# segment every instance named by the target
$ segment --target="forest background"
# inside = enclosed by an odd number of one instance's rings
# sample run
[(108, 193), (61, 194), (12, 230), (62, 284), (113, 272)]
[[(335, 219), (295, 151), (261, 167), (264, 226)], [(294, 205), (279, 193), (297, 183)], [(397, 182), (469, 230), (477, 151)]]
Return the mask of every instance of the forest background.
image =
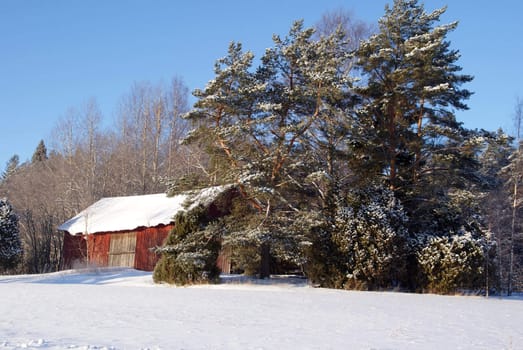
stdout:
[[(447, 292), (462, 288), (493, 288), (510, 292), (521, 287), (520, 178), (519, 128), (514, 140), (502, 131), (469, 130), (456, 121), (454, 112), (465, 107), (470, 93), (463, 85), (473, 78), (459, 72), (458, 55), (446, 38), (458, 25), (438, 23), (443, 10), (427, 13), (417, 1), (394, 1), (375, 29), (342, 10), (326, 14), (313, 30), (296, 21), (286, 36), (274, 36), (274, 46), (266, 51), (258, 67), (253, 67), (253, 56), (238, 43), (231, 43), (227, 56), (217, 62), (214, 77), (204, 89), (195, 91), (196, 105), (190, 110), (188, 91), (181, 77), (175, 77), (170, 84), (136, 83), (122, 100), (115, 126), (103, 127), (101, 113), (95, 99), (68, 111), (54, 129), (50, 151), (42, 140), (30, 161), (22, 163), (16, 155), (10, 159), (3, 172), (0, 194), (8, 199), (17, 212), (25, 254), (17, 271), (36, 273), (60, 268), (62, 235), (55, 227), (101, 197), (150, 193), (231, 182), (238, 184), (251, 209), (241, 213), (243, 229), (222, 221), (220, 230), (227, 228), (229, 244), (256, 247), (244, 253), (260, 261), (260, 267), (243, 266), (264, 275), (264, 257), (271, 256), (284, 262), (306, 267), (309, 277), (322, 286), (370, 289), (397, 287)], [(522, 104), (518, 99), (514, 115), (517, 126), (521, 125)]]

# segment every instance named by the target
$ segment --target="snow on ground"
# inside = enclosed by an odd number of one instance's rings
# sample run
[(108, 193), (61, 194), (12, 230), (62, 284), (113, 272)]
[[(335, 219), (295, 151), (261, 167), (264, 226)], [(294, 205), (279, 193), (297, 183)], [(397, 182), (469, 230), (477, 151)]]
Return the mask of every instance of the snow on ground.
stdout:
[(150, 273), (127, 269), (104, 269), (100, 270), (68, 271), (43, 275), (0, 276), (0, 349), (260, 349), (492, 349), (523, 349), (523, 299), (518, 299), (425, 295), (396, 293), (352, 292), (311, 288), (302, 280), (294, 278), (275, 278), (268, 281), (256, 281), (225, 275), (223, 284), (217, 285), (180, 288), (164, 285), (153, 285)]

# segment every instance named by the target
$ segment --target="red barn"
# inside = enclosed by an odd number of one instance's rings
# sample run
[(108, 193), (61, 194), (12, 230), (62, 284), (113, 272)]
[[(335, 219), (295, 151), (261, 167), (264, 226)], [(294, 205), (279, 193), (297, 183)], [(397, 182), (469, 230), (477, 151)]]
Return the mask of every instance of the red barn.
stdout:
[[(200, 191), (169, 197), (164, 194), (103, 198), (61, 225), (58, 229), (65, 232), (63, 249), (64, 263), (64, 268), (70, 268), (77, 264), (85, 264), (99, 266), (109, 266), (130, 267), (141, 270), (152, 271), (160, 257), (150, 248), (161, 246), (173, 227), (174, 217), (179, 211), (187, 210), (196, 205), (204, 205), (212, 211), (212, 202), (227, 188), (223, 187), (212, 187)], [(218, 265), (226, 273), (229, 267), (219, 263), (225, 258), (221, 257)]]

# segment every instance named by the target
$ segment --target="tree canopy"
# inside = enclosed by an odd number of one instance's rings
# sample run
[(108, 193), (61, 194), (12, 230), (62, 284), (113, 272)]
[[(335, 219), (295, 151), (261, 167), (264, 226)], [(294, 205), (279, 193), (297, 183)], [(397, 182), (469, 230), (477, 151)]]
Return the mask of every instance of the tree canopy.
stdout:
[[(472, 76), (460, 73), (459, 51), (452, 49), (447, 35), (457, 28), (457, 22), (442, 25), (438, 23), (446, 7), (428, 13), (416, 0), (395, 0), (380, 20), (377, 32), (356, 45), (350, 45), (350, 33), (344, 25), (315, 34), (315, 28), (305, 28), (302, 21), (295, 22), (286, 37), (274, 35), (273, 46), (267, 49), (258, 66), (253, 66), (254, 56), (239, 43), (232, 43), (226, 56), (215, 63), (215, 76), (204, 89), (194, 91), (198, 102), (185, 117), (195, 126), (185, 141), (204, 146), (210, 156), (210, 180), (238, 185), (248, 210), (237, 210), (238, 218), (221, 225), (225, 244), (241, 245), (246, 253), (245, 246), (258, 247), (261, 276), (267, 259), (297, 263), (313, 281), (323, 285), (374, 289), (401, 285), (405, 288), (448, 291), (480, 280), (487, 245), (480, 203), (487, 179), (478, 160), (495, 134), (467, 129), (455, 118), (455, 110), (467, 108), (466, 101), (472, 93), (461, 86), (472, 80)], [(450, 261), (446, 266), (461, 265), (446, 247), (460, 241), (466, 253), (474, 254), (467, 276), (455, 275), (444, 285), (431, 283), (442, 274), (448, 277), (451, 270), (427, 268), (439, 254)]]

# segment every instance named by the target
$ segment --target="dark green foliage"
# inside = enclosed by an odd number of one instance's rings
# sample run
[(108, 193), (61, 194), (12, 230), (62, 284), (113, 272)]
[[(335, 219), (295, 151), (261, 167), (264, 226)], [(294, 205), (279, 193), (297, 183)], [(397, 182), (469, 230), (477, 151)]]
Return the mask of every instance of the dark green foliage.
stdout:
[(232, 202), (230, 215), (223, 219), (223, 223), (225, 227), (225, 232), (223, 244), (232, 250), (233, 271), (252, 276), (260, 274), (261, 257), (259, 248), (260, 244), (255, 236), (249, 235), (248, 232), (251, 228), (256, 226), (259, 219), (257, 211), (242, 197), (237, 197)]
[[(472, 93), (460, 86), (472, 80), (472, 76), (460, 74), (458, 51), (451, 49), (446, 36), (457, 27), (457, 22), (444, 25), (437, 24), (446, 7), (429, 13), (415, 0), (394, 0), (379, 23), (379, 31), (350, 53), (343, 31), (315, 38), (313, 29), (303, 27), (303, 21), (295, 22), (286, 37), (274, 36), (274, 45), (265, 52), (258, 67), (253, 67), (253, 53), (242, 51), (241, 43), (230, 44), (227, 56), (216, 62), (214, 79), (202, 90), (195, 90), (196, 107), (184, 116), (196, 126), (185, 140), (205, 148), (209, 157), (208, 173), (215, 183), (235, 183), (240, 195), (227, 216), (213, 227), (222, 234), (224, 246), (232, 250), (235, 271), (266, 277), (269, 272), (302, 269), (314, 285), (333, 288), (433, 290), (448, 292), (456, 288), (478, 288), (485, 276), (482, 267), (491, 267), (492, 248), (488, 248), (481, 204), (487, 190), (499, 185), (495, 168), (486, 171), (478, 160), (492, 136), (485, 132), (466, 130), (455, 118), (454, 111), (467, 108), (464, 102)], [(355, 67), (362, 78), (357, 82), (350, 76), (348, 67)], [(460, 260), (465, 264), (462, 272), (454, 274)], [(489, 252), (486, 262), (482, 251)]]
[(334, 241), (343, 255), (347, 278), (345, 284), (345, 288), (367, 289), (371, 290), (401, 286), (405, 280), (405, 258), (407, 250), (407, 217), (399, 200), (395, 198), (393, 192), (381, 186), (373, 186), (359, 190), (353, 190), (349, 195), (346, 208), (340, 208), (336, 223), (337, 230), (333, 236)]
[(406, 281), (407, 231), (406, 227), (407, 217), (399, 201), (394, 196), (393, 192), (381, 186), (370, 186), (365, 188), (351, 190), (346, 200), (340, 202), (333, 222), (329, 225), (325, 225), (313, 233), (314, 241), (308, 253), (307, 275), (314, 285), (327, 287), (370, 290), (403, 287), (407, 285)]
[[(357, 128), (353, 129), (349, 145), (355, 156), (350, 162), (361, 184), (378, 181), (388, 186), (401, 201), (409, 221), (404, 223), (403, 245), (409, 249), (404, 250), (398, 244), (396, 254), (407, 268), (409, 278), (402, 282), (411, 289), (435, 288), (433, 279), (455, 280), (449, 268), (436, 269), (440, 275), (427, 279), (427, 256), (435, 253), (435, 265), (450, 266), (445, 260), (451, 255), (439, 254), (438, 249), (447, 245), (430, 245), (453, 236), (457, 242), (470, 235), (471, 245), (481, 247), (485, 232), (480, 205), (483, 194), (479, 189), (490, 179), (482, 174), (478, 156), (484, 148), (488, 137), (485, 132), (466, 130), (455, 118), (454, 109), (466, 109), (465, 100), (472, 94), (460, 86), (472, 80), (472, 76), (460, 74), (461, 68), (457, 64), (459, 52), (451, 49), (446, 36), (457, 27), (457, 22), (444, 25), (437, 24), (446, 7), (428, 13), (417, 0), (395, 0), (392, 6), (386, 6), (385, 15), (379, 20), (379, 31), (356, 50), (357, 66), (366, 78), (356, 90), (362, 98), (362, 103), (355, 116)], [(357, 266), (378, 256), (371, 251), (379, 251), (378, 257), (391, 249), (386, 237), (365, 239), (365, 234), (380, 237), (380, 230), (371, 224), (363, 225), (349, 224), (348, 252), (352, 255), (350, 265)], [(366, 277), (363, 287), (380, 285), (384, 281), (378, 277), (384, 272), (374, 262), (348, 273), (350, 277), (372, 275), (370, 282)], [(372, 211), (368, 208), (361, 212), (352, 212), (352, 223), (374, 221)], [(471, 267), (467, 273), (467, 281), (480, 281), (483, 275), (479, 269)], [(476, 250), (466, 248), (462, 254), (475, 254)], [(482, 264), (471, 256), (472, 265)], [(373, 249), (361, 249), (370, 245)], [(453, 283), (445, 283), (450, 289)], [(468, 286), (478, 287), (470, 282)]]
[[(215, 68), (215, 78), (202, 90), (195, 90), (197, 100), (194, 110), (185, 115), (187, 119), (195, 121), (196, 127), (190, 134), (186, 141), (206, 146), (212, 161), (209, 171), (225, 182), (239, 184), (244, 198), (255, 211), (241, 229), (232, 228), (227, 241), (238, 240), (237, 246), (256, 247), (260, 252), (260, 276), (267, 277), (268, 259), (301, 264), (304, 246), (309, 242), (306, 238), (309, 212), (317, 200), (317, 189), (311, 184), (304, 181), (309, 174), (317, 172), (335, 152), (332, 148), (342, 143), (340, 133), (334, 128), (343, 117), (343, 111), (336, 103), (344, 100), (349, 90), (351, 79), (338, 68), (347, 64), (350, 54), (344, 50), (346, 41), (341, 31), (315, 41), (313, 28), (304, 28), (303, 21), (295, 21), (286, 37), (274, 35), (273, 39), (274, 45), (265, 52), (258, 67), (252, 67), (253, 57), (252, 52), (243, 52), (241, 44), (236, 43), (230, 44), (227, 56), (217, 61)], [(320, 150), (322, 161), (317, 161)]]
[(450, 151), (449, 147), (442, 148), (441, 140), (459, 140), (461, 136), (461, 125), (456, 121), (452, 108), (466, 110), (467, 106), (462, 102), (472, 94), (467, 89), (461, 89), (461, 85), (472, 80), (471, 76), (459, 74), (461, 68), (456, 64), (460, 53), (449, 48), (450, 44), (446, 39), (447, 34), (457, 27), (457, 22), (446, 25), (435, 25), (446, 9), (442, 8), (431, 13), (425, 12), (423, 5), (414, 0), (395, 0), (392, 7), (386, 7), (386, 12), (379, 22), (379, 32), (361, 44), (356, 52), (357, 66), (365, 76), (366, 84), (356, 88), (364, 100), (357, 114), (359, 123), (352, 142), (354, 152), (362, 155), (356, 164), (366, 170), (374, 172), (373, 177), (385, 175), (390, 187), (396, 190), (407, 190), (421, 178), (429, 174), (427, 162), (442, 152)]
[(221, 231), (218, 227), (208, 222), (206, 209), (198, 207), (188, 212), (184, 212), (177, 215), (175, 219), (175, 226), (169, 235), (165, 245), (158, 250), (162, 255), (154, 271), (153, 278), (156, 283), (164, 282), (179, 285), (214, 282), (219, 278), (219, 270), (216, 263), (220, 250)]
[(496, 186), (489, 194), (488, 201), (483, 204), (487, 212), (488, 223), (497, 244), (499, 272), (498, 276), (502, 283), (502, 288), (509, 295), (515, 290), (523, 290), (523, 241), (523, 227), (522, 223), (523, 211), (521, 196), (523, 192), (522, 180), (523, 164), (523, 144), (520, 139), (516, 148), (507, 142), (513, 141), (505, 135), (498, 133), (499, 138), (489, 148), (490, 152), (485, 155), (485, 169), (498, 175)]
[(10, 269), (14, 267), (19, 263), (23, 253), (21, 240), (20, 240), (18, 224), (18, 218), (7, 199), (0, 199), (0, 269)]
[(333, 240), (332, 235), (332, 227), (327, 226), (311, 231), (312, 243), (306, 252), (307, 260), (305, 267), (305, 273), (311, 284), (318, 287), (343, 289), (347, 278), (347, 273), (342, 253)]
[(247, 244), (247, 241), (246, 244), (242, 245), (238, 243), (231, 245), (232, 251), (231, 259), (233, 263), (232, 270), (233, 273), (238, 273), (243, 274), (247, 276), (255, 276), (259, 275), (260, 271), (261, 257), (260, 253), (260, 249), (253, 244)]
[(431, 238), (429, 243), (423, 248), (419, 254), (419, 263), (424, 274), (427, 284), (426, 288), (431, 292), (447, 294), (455, 292), (459, 290), (480, 290), (484, 288), (485, 284), (485, 248), (481, 241), (475, 239), (470, 235), (456, 235), (451, 237), (447, 237)]
[(43, 140), (41, 140), (38, 145), (32, 157), (32, 163), (35, 163), (42, 162), (48, 159), (47, 150), (47, 149)]
[(305, 261), (305, 251), (309, 243), (308, 233), (311, 226), (309, 214), (302, 212), (279, 212), (275, 215), (269, 217), (252, 206), (250, 202), (243, 197), (237, 197), (233, 200), (230, 214), (221, 220), (224, 228), (223, 245), (232, 250), (233, 264), (233, 271), (251, 275), (264, 276), (264, 268), (266, 274), (280, 273), (300, 271)]

